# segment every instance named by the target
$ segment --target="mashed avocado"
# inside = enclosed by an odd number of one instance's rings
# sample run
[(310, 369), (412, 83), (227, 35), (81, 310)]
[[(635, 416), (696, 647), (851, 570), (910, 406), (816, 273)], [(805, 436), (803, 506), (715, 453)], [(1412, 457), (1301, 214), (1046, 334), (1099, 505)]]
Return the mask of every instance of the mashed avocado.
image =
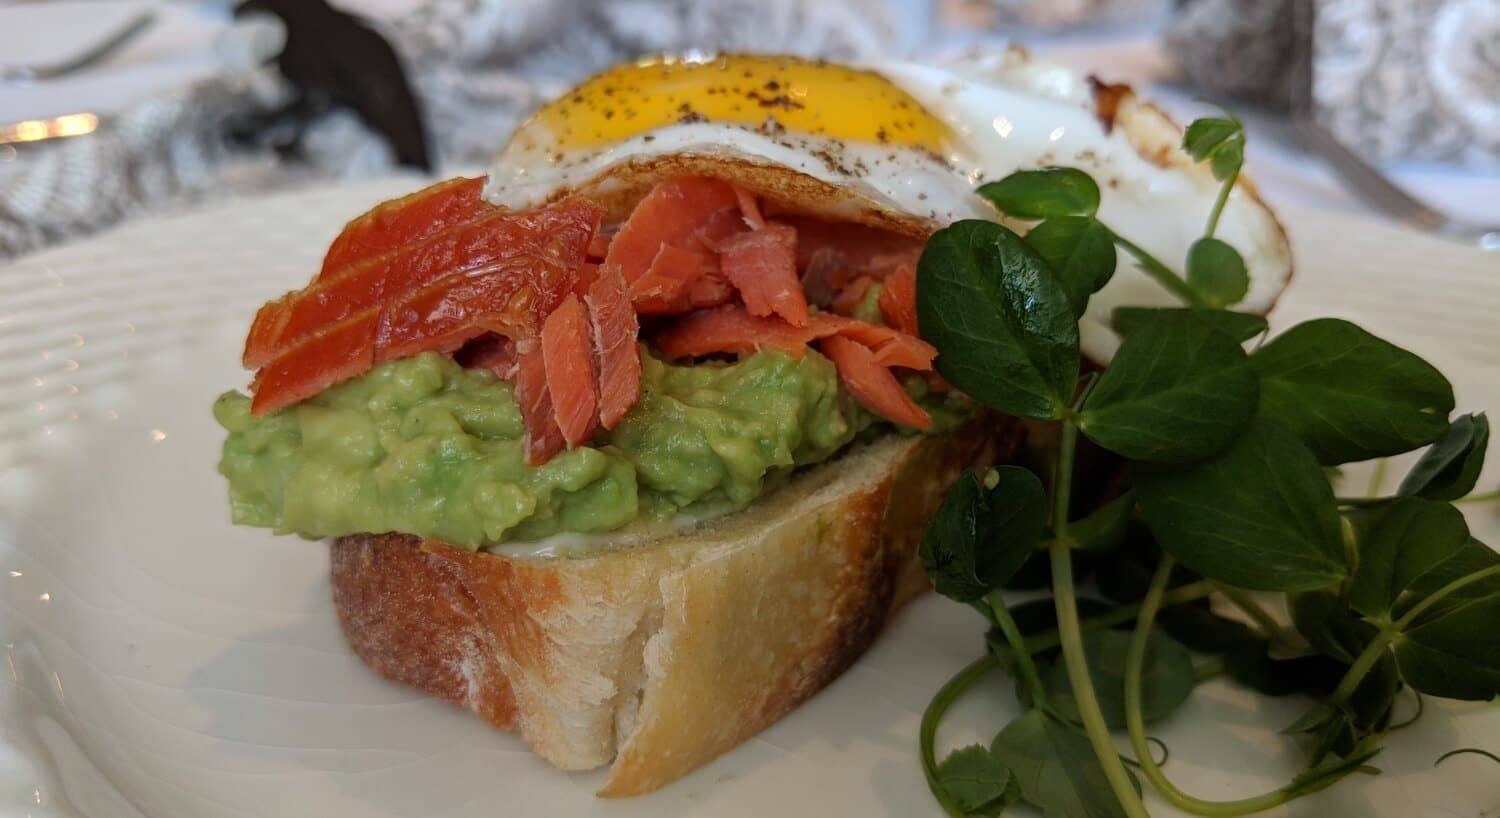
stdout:
[[(800, 358), (766, 350), (735, 363), (709, 362), (678, 366), (643, 353), (642, 400), (614, 430), (601, 432), (591, 446), (564, 452), (538, 468), (524, 465), (522, 419), (510, 385), (485, 372), (462, 369), (449, 358), (431, 352), (386, 364), (300, 404), (257, 419), (250, 415), (248, 397), (232, 391), (221, 396), (213, 407), (216, 420), (229, 432), (218, 468), (229, 481), (233, 522), (315, 537), (394, 531), (436, 538), (471, 548), (539, 538), (562, 531), (593, 532), (618, 529), (639, 518), (666, 518), (687, 510), (744, 506), (796, 467), (828, 459), (876, 420), (840, 389), (833, 363), (812, 350)], [(936, 429), (951, 427), (961, 413), (953, 408), (932, 405)]]

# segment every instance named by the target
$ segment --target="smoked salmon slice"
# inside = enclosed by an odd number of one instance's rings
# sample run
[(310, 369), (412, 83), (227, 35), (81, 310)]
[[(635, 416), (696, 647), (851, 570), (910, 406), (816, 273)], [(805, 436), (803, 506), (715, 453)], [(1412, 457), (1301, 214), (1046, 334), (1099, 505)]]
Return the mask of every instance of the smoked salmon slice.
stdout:
[(671, 358), (694, 357), (715, 354), (750, 354), (759, 349), (769, 347), (800, 355), (808, 343), (840, 335), (869, 349), (875, 361), (882, 366), (897, 366), (923, 371), (931, 370), (937, 349), (921, 339), (888, 327), (872, 324), (843, 316), (822, 312), (811, 314), (808, 327), (797, 327), (775, 316), (754, 316), (740, 304), (728, 304), (714, 309), (697, 311), (681, 317), (653, 336), (652, 341), (661, 352)]
[[(514, 270), (531, 268), (552, 273), (560, 264), (573, 276), (583, 260), (583, 252), (602, 218), (602, 209), (587, 200), (574, 198), (528, 213), (509, 213), (492, 210), (492, 214), (373, 261), (348, 267), (343, 274), (318, 281), (263, 308), (251, 330), (245, 354), (245, 365), (259, 367), (290, 347), (352, 315), (374, 309), (443, 278), (462, 274), (481, 275), (503, 268)], [(538, 299), (532, 316), (538, 323), (557, 302)], [(262, 322), (280, 325), (275, 333), (261, 327)], [(534, 289), (543, 282), (527, 281)]]
[(515, 383), (515, 396), (521, 412), (525, 431), (524, 438), (525, 462), (531, 466), (541, 465), (564, 448), (566, 442), (556, 419), (552, 402), (549, 394), (543, 350), (539, 344), (519, 357)]
[(597, 259), (602, 261), (607, 255), (609, 246), (614, 235), (600, 231), (595, 234), (591, 240), (587, 252), (589, 259)]
[(514, 377), (518, 365), (519, 353), (518, 344), (510, 338), (494, 333), (487, 333), (466, 344), (454, 354), (454, 359), (464, 368), (488, 370), (499, 378), (509, 380)]
[(639, 323), (623, 280), (616, 271), (600, 275), (590, 287), (586, 299), (590, 319), (598, 377), (598, 395), (599, 421), (605, 429), (612, 429), (639, 400), (642, 367), (637, 342)]
[[(701, 248), (716, 254), (720, 251), (720, 243), (729, 237), (746, 231), (749, 224), (743, 216), (742, 208), (716, 210), (695, 230), (684, 246)], [(740, 208), (745, 205), (741, 201)]]
[(916, 272), (914, 266), (903, 266), (887, 277), (877, 303), (887, 323), (900, 331), (914, 336), (918, 334), (916, 307)]
[[(320, 282), (287, 300), (289, 314), (281, 334), (286, 339), (301, 303), (307, 303), (305, 324), (294, 341), (282, 343), (264, 365), (281, 373), (275, 378), (260, 378), (251, 407), (256, 416), (310, 397), (307, 384), (329, 385), (361, 373), (374, 364), (430, 350), (451, 351), (488, 331), (514, 338), (533, 337), (541, 330), (542, 322), (575, 287), (587, 246), (603, 214), (592, 202), (574, 198), (529, 214), (505, 214), (469, 224), (435, 242), (443, 245), (460, 234), (474, 233), (473, 249), (480, 261), (451, 247), (437, 253), (431, 245), (420, 247), (413, 268), (428, 271), (426, 283), (413, 287), (411, 283), (421, 278), (407, 272), (358, 269), (330, 282)], [(388, 296), (357, 310), (326, 300), (328, 290), (347, 294), (341, 282), (351, 277), (380, 279), (383, 274), (394, 276), (387, 283), (350, 287), (347, 292), (380, 293), (384, 287)], [(341, 346), (356, 337), (368, 348), (348, 352)], [(323, 324), (311, 323), (317, 308), (325, 308)], [(340, 361), (335, 371), (319, 366), (321, 361)], [(350, 324), (366, 328), (362, 333), (340, 330)], [(367, 362), (363, 370), (353, 366), (354, 361)], [(438, 258), (456, 268), (443, 268)]]
[(868, 276), (859, 276), (849, 283), (833, 297), (830, 307), (834, 313), (848, 316), (853, 314), (855, 310), (865, 298), (871, 287), (879, 283), (875, 279)]
[(705, 308), (714, 307), (727, 303), (734, 295), (733, 287), (720, 271), (711, 271), (705, 273), (691, 284), (688, 291), (688, 300), (693, 308)]
[(575, 294), (570, 294), (546, 319), (542, 329), (541, 341), (547, 388), (557, 425), (569, 449), (587, 442), (598, 426), (598, 376), (595, 370), (595, 356), (589, 319), (586, 310)]
[(321, 279), (338, 275), (353, 263), (375, 257), (424, 239), (495, 210), (480, 197), (486, 179), (458, 177), (438, 183), (403, 197), (383, 203), (347, 224), (328, 250), (317, 278)]
[(741, 214), (745, 224), (754, 230), (758, 230), (765, 226), (766, 222), (752, 193), (737, 185), (733, 187)]
[(321, 343), (301, 346), (275, 360), (260, 370), (255, 379), (251, 406), (252, 414), (259, 415), (306, 399), (337, 383), (363, 373), (374, 366), (375, 338), (379, 328), (378, 316), (371, 313), (343, 323), (324, 334)]
[(686, 312), (692, 308), (690, 293), (692, 285), (698, 278), (715, 267), (713, 260), (703, 251), (663, 244), (647, 272), (629, 285), (630, 297), (638, 313), (648, 315), (666, 315)]
[(812, 317), (811, 327), (814, 338), (824, 338), (836, 335), (856, 341), (872, 351), (877, 363), (886, 366), (897, 366), (924, 371), (930, 370), (937, 353), (936, 349), (921, 339), (890, 327), (873, 324), (847, 317), (828, 313), (818, 313)]
[(805, 353), (808, 344), (818, 340), (822, 351), (833, 361), (846, 388), (869, 410), (892, 421), (917, 428), (928, 428), (931, 417), (908, 396), (889, 368), (896, 366), (930, 372), (937, 351), (920, 339), (894, 329), (827, 313), (812, 313), (808, 327), (797, 327), (775, 316), (755, 316), (740, 304), (730, 304), (709, 310), (700, 310), (679, 318), (652, 338), (657, 349), (668, 358), (684, 358), (720, 354), (748, 355), (765, 348), (779, 349), (797, 357)]
[(647, 273), (629, 286), (629, 297), (636, 311), (642, 315), (670, 315), (684, 313), (691, 307), (689, 296), (692, 281), (669, 276), (655, 275)]
[(247, 335), (246, 343), (242, 355), (242, 365), (248, 368), (257, 368), (270, 359), (276, 340), (284, 329), (290, 314), (288, 309), (289, 303), (297, 293), (291, 292), (264, 304), (257, 311)]
[(832, 222), (801, 216), (778, 216), (776, 220), (797, 230), (797, 268), (807, 271), (813, 264), (815, 256), (822, 256), (825, 265), (847, 270), (851, 279), (858, 275), (867, 275), (881, 281), (901, 266), (908, 263), (914, 266), (922, 251), (923, 241), (897, 233), (856, 223)]
[(775, 316), (765, 317), (752, 315), (740, 304), (727, 304), (716, 308), (696, 311), (679, 318), (652, 339), (658, 351), (670, 358), (683, 358), (728, 353), (747, 355), (763, 348), (779, 349), (796, 357), (803, 355), (813, 336), (808, 328), (795, 326)]
[(628, 285), (645, 275), (663, 245), (688, 246), (720, 211), (731, 211), (738, 217), (738, 199), (732, 186), (724, 182), (697, 177), (685, 177), (659, 183), (640, 201), (611, 241), (603, 265), (616, 270)]
[(889, 369), (876, 361), (874, 353), (862, 344), (840, 335), (835, 335), (821, 340), (822, 352), (835, 364), (841, 383), (860, 404), (877, 415), (906, 426), (923, 429), (931, 426), (931, 417), (905, 391)]
[(756, 316), (777, 315), (796, 326), (807, 326), (809, 312), (807, 302), (796, 268), (797, 230), (784, 224), (768, 223), (760, 229), (731, 236), (720, 243), (720, 269), (740, 293), (750, 313)]
[[(528, 303), (533, 297), (524, 282), (522, 271), (503, 269), (485, 275), (449, 277), (411, 294), (379, 311), (380, 325), (376, 340), (375, 359), (377, 363), (401, 358), (432, 350), (443, 352), (455, 350), (465, 342), (488, 332), (495, 332), (512, 338), (533, 337), (539, 329), (529, 315)], [(320, 344), (321, 338), (314, 338), (309, 343)]]

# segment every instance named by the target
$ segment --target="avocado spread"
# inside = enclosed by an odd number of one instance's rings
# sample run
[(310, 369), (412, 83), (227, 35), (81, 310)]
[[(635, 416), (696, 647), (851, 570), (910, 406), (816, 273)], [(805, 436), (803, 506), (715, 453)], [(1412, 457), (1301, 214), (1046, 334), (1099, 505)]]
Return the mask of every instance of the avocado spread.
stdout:
[[(559, 532), (596, 532), (618, 529), (638, 519), (666, 519), (679, 513), (745, 505), (797, 467), (826, 460), (877, 420), (841, 390), (833, 364), (813, 350), (797, 359), (778, 351), (763, 351), (738, 361), (674, 365), (643, 353), (642, 399), (613, 430), (601, 431), (589, 446), (562, 452), (538, 468), (524, 464), (522, 417), (510, 385), (485, 371), (465, 369), (434, 352), (384, 364), (297, 405), (255, 419), (247, 396), (228, 391), (215, 402), (214, 417), (228, 432), (218, 470), (228, 478), (233, 522), (316, 538), (396, 530), (477, 549), (505, 542), (534, 540)], [(952, 427), (957, 411), (936, 405), (934, 428)]]

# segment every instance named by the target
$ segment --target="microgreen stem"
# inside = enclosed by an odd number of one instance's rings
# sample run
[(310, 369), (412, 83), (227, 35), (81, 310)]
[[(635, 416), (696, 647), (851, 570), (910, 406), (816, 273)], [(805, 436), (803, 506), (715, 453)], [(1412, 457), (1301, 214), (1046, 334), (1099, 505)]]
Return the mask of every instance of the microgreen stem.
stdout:
[(1461, 589), (1490, 576), (1500, 575), (1500, 565), (1495, 565), (1459, 578), (1442, 587), (1417, 603), (1399, 619), (1382, 629), (1356, 658), (1329, 699), (1329, 704), (1340, 705), (1349, 700), (1365, 676), (1381, 658), (1392, 641), (1412, 624), (1419, 616), (1438, 602)]
[(1077, 423), (1071, 419), (1063, 420), (1057, 473), (1053, 488), (1055, 542), (1049, 547), (1059, 636), (1069, 680), (1085, 731), (1112, 791), (1128, 818), (1150, 818), (1111, 738), (1086, 663), (1073, 578), (1067, 526), (1074, 454), (1078, 432)]
[(1070, 418), (1064, 421), (1061, 427), (1055, 477), (1052, 488), (1052, 525), (1054, 533), (1053, 547), (1071, 548), (1072, 540), (1069, 532), (1073, 462), (1077, 445), (1078, 429), (1076, 421)]
[(1213, 236), (1222, 212), (1226, 205), (1231, 192), (1235, 185), (1240, 172), (1237, 168), (1232, 175), (1223, 183), (1221, 187), (1208, 219), (1204, 234), (1207, 238)]
[(1411, 690), (1415, 698), (1416, 705), (1415, 712), (1406, 719), (1399, 722), (1391, 724), (1386, 728), (1386, 732), (1395, 732), (1399, 730), (1404, 729), (1416, 723), (1421, 717), (1425, 709), (1424, 700), (1422, 694), (1409, 687), (1403, 689)]
[[(1081, 620), (1080, 629), (1085, 632), (1113, 627), (1135, 620), (1140, 610), (1139, 602), (1117, 607), (1104, 614)], [(1162, 607), (1169, 607), (1194, 601), (1211, 595), (1215, 590), (1211, 581), (1200, 580), (1168, 591), (1162, 598)], [(1059, 635), (1056, 629), (1036, 633), (1026, 640), (1028, 652), (1034, 654), (1055, 648), (1059, 645)]]
[(1112, 237), (1119, 246), (1135, 258), (1145, 272), (1160, 284), (1190, 306), (1203, 307), (1207, 306), (1200, 295), (1188, 285), (1184, 279), (1142, 248), (1111, 230)]
[(1389, 458), (1380, 458), (1376, 463), (1372, 471), (1370, 479), (1367, 487), (1366, 494), (1373, 496), (1378, 495), (1380, 490), (1383, 485), (1389, 462)]
[(1034, 706), (1043, 707), (1047, 701), (1045, 689), (1026, 642), (1000, 595), (1000, 591), (996, 590), (987, 595), (985, 599), (992, 623), (1001, 631), (1010, 647), (1020, 676), (1028, 688)]
[(1364, 678), (1385, 653), (1387, 649), (1399, 631), (1393, 627), (1381, 630), (1355, 659), (1328, 700), (1328, 703), (1336, 706), (1343, 705), (1353, 696)]
[(1254, 621), (1268, 640), (1279, 645), (1287, 645), (1290, 638), (1284, 626), (1244, 590), (1219, 583), (1214, 583), (1217, 591), (1224, 595), (1227, 600), (1246, 614)]
[(935, 752), (935, 739), (937, 727), (945, 713), (962, 694), (999, 666), (999, 660), (989, 654), (965, 667), (943, 685), (924, 711), (919, 728), (919, 749), (923, 771), (931, 791), (946, 813), (953, 818), (965, 818), (966, 813), (938, 782)]
[(1491, 491), (1479, 494), (1474, 494), (1455, 500), (1454, 503), (1478, 503), (1491, 502), (1500, 500), (1500, 490)]
[(1472, 584), (1500, 573), (1500, 565), (1494, 565), (1454, 580), (1431, 594), (1416, 604), (1394, 623), (1393, 629), (1397, 631), (1405, 630), (1423, 613), (1442, 599)]
[(1142, 713), (1142, 676), (1150, 633), (1164, 594), (1174, 561), (1171, 556), (1164, 556), (1158, 566), (1143, 602), (1126, 659), (1124, 685), (1124, 696), (1126, 724), (1132, 746), (1138, 758), (1141, 772), (1162, 796), (1175, 807), (1197, 815), (1222, 817), (1246, 815), (1268, 809), (1292, 800), (1297, 796), (1281, 789), (1250, 798), (1227, 801), (1208, 801), (1191, 796), (1179, 789), (1166, 776), (1151, 756)]

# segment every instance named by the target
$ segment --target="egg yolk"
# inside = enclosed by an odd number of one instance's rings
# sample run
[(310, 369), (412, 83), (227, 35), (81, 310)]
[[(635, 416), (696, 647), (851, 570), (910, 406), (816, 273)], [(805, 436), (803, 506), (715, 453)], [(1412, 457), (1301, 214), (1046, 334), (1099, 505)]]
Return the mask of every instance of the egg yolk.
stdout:
[(941, 152), (950, 129), (904, 91), (877, 73), (830, 63), (782, 56), (721, 55), (702, 59), (654, 57), (601, 72), (538, 111), (532, 123), (548, 130), (554, 148), (589, 148), (618, 142), (668, 125), (704, 122), (782, 129), (855, 142), (910, 146)]

